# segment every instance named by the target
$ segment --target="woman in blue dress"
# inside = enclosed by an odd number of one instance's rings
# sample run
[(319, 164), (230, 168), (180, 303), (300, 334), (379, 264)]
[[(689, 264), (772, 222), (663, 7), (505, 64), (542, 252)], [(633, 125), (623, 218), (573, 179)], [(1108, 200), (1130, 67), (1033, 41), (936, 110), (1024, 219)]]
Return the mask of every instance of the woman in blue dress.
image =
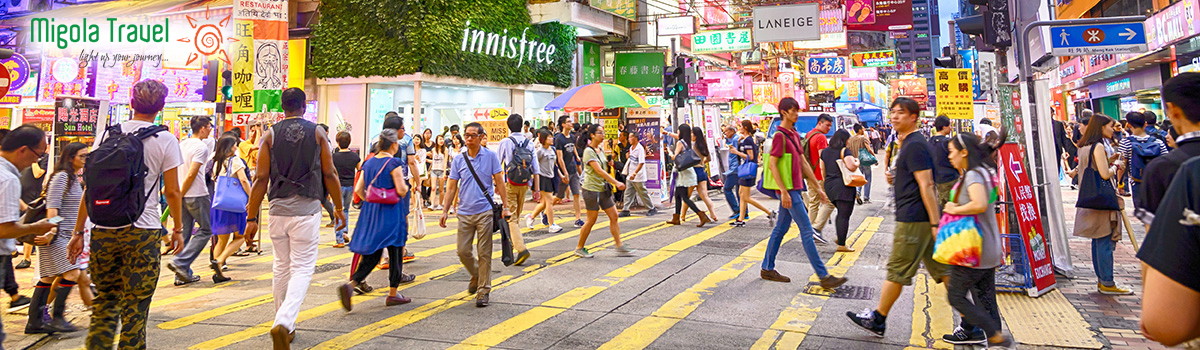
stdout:
[[(410, 184), (405, 182), (401, 160), (394, 157), (399, 145), (397, 134), (394, 130), (386, 129), (380, 134), (377, 146), (380, 151), (363, 163), (359, 177), (355, 184), (355, 192), (364, 200), (355, 229), (353, 239), (349, 244), (349, 249), (360, 256), (351, 275), (349, 282), (339, 287), (338, 291), (343, 307), (348, 311), (352, 310), (351, 297), (353, 293), (364, 294), (373, 290), (364, 280), (380, 261), (385, 250), (391, 261), (401, 261), (401, 254), (407, 239), (407, 214), (411, 199), (409, 195)], [(389, 269), (390, 290), (385, 302), (388, 307), (408, 303), (412, 300), (397, 293), (397, 288), (400, 284), (412, 282), (415, 277), (410, 274), (402, 274), (402, 264), (396, 264)], [(368, 186), (387, 192), (387, 196), (398, 196), (398, 202), (391, 204), (372, 202), (368, 194)]]

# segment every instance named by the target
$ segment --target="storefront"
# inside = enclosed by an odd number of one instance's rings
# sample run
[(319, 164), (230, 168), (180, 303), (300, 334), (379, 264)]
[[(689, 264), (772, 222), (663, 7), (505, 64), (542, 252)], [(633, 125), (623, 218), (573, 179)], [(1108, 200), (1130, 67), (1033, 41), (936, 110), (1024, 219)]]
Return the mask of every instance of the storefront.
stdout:
[(1088, 86), (1092, 101), (1091, 105), (1095, 112), (1107, 115), (1120, 120), (1125, 113), (1133, 111), (1151, 111), (1162, 116), (1161, 88), (1163, 79), (1163, 75), (1159, 66), (1155, 65), (1135, 72), (1096, 82)]

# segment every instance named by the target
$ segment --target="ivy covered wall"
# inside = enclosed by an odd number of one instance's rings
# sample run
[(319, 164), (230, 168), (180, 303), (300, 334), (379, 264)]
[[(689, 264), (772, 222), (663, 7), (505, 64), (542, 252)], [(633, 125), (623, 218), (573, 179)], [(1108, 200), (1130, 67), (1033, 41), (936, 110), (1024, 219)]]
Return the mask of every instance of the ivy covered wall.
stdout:
[[(573, 71), (572, 62), (576, 46), (575, 28), (555, 22), (530, 26), (530, 17), (524, 0), (323, 0), (320, 8), (321, 18), (313, 33), (311, 68), (319, 78), (378, 76), (396, 76), (421, 72), (437, 75), (454, 76), (512, 84), (538, 83), (566, 87), (570, 85)], [(505, 38), (520, 38), (523, 33), (527, 39), (550, 44), (557, 49), (548, 58), (549, 63), (531, 59), (512, 58), (516, 53), (490, 55), (462, 50), (464, 32), (467, 28), (501, 35)]]

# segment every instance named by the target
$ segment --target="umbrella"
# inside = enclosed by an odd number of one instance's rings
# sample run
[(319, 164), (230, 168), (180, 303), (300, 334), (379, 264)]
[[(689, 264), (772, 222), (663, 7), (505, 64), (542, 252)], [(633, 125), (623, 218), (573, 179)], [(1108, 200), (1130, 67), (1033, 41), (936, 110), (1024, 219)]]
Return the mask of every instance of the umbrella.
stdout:
[(544, 110), (563, 110), (567, 112), (583, 111), (588, 112), (597, 112), (604, 109), (624, 107), (647, 108), (651, 107), (640, 96), (626, 88), (618, 85), (605, 83), (593, 83), (572, 88), (556, 98), (546, 105)]
[(777, 107), (771, 104), (763, 103), (758, 103), (747, 106), (737, 113), (737, 114), (744, 117), (749, 116), (756, 116), (771, 115), (778, 114), (778, 110)]

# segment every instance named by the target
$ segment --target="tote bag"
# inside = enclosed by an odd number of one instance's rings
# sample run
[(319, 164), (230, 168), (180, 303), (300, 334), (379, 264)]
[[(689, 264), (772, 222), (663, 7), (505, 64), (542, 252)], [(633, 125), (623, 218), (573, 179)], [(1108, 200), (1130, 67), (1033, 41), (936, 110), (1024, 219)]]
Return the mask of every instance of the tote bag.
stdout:
[[(792, 169), (793, 159), (794, 155), (787, 151), (786, 145), (777, 145), (780, 147), (785, 147), (782, 157), (777, 158), (776, 165), (782, 179), (784, 186), (789, 189), (794, 188), (793, 177), (793, 171), (801, 171), (798, 169)], [(780, 190), (771, 171), (766, 167), (763, 178), (763, 187), (768, 190)], [(793, 145), (793, 149), (801, 149), (801, 147), (793, 142), (792, 138), (785, 135), (786, 142)], [(770, 157), (764, 156), (766, 158), (770, 161)]]
[[(849, 171), (846, 165), (843, 157), (836, 161), (842, 176), (842, 179), (845, 186), (852, 187), (861, 187), (867, 183), (865, 176), (861, 171), (861, 167), (860, 167), (853, 171)], [(846, 152), (843, 148), (843, 155)]]
[(1120, 208), (1115, 188), (1111, 181), (1103, 179), (1096, 169), (1094, 168), (1095, 164), (1093, 157), (1095, 147), (1100, 145), (1097, 143), (1087, 152), (1087, 160), (1079, 186), (1080, 191), (1076, 207), (1081, 208), (1104, 210), (1119, 210)]
[(982, 234), (979, 228), (975, 215), (966, 216), (947, 214), (943, 214), (940, 222), (934, 247), (933, 260), (946, 264), (973, 268), (980, 266), (980, 262), (982, 246)]
[(249, 195), (245, 192), (239, 179), (232, 176), (231, 165), (235, 157), (230, 157), (224, 166), (225, 172), (217, 178), (214, 188), (214, 194), (211, 208), (234, 213), (245, 213)]

